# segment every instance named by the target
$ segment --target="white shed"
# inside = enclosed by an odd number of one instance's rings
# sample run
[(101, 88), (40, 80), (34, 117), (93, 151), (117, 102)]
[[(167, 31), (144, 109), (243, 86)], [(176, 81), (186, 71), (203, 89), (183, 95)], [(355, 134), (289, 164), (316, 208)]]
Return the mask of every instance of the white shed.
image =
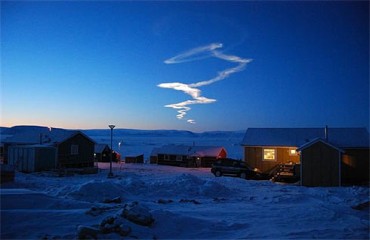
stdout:
[(10, 146), (8, 150), (8, 164), (14, 166), (16, 170), (24, 172), (34, 172), (46, 170), (50, 170), (56, 168), (57, 155), (57, 151), (55, 147), (40, 145), (19, 145), (17, 146)]

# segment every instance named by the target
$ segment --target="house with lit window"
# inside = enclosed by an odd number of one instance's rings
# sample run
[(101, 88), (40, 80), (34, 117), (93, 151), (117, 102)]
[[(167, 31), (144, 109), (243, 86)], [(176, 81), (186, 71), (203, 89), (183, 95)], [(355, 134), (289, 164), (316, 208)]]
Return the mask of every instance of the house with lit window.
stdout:
[(250, 166), (258, 169), (265, 173), (269, 173), (280, 164), (300, 164), (300, 176), (301, 184), (305, 186), (340, 186), (346, 184), (369, 184), (369, 133), (366, 128), (326, 128), (249, 128), (246, 132), (241, 144), (244, 151), (243, 160)]
[(189, 167), (211, 167), (216, 160), (220, 158), (226, 158), (227, 154), (226, 150), (222, 147), (218, 146), (194, 146), (180, 145), (168, 144), (170, 145), (165, 145), (159, 148), (155, 148), (152, 153), (150, 163), (156, 163), (162, 165), (167, 165)]
[[(56, 148), (56, 168), (73, 168), (94, 167), (94, 148), (96, 142), (80, 131), (65, 130), (61, 129), (41, 128), (36, 131), (25, 131), (17, 132), (13, 135), (3, 140), (2, 144), (4, 145), (4, 162), (8, 164), (11, 157), (12, 163), (18, 163), (21, 161), (25, 161), (25, 151), (32, 152), (37, 149), (40, 149), (47, 146)], [(44, 161), (41, 157), (34, 156), (35, 161)], [(23, 147), (14, 148), (16, 146), (27, 146), (27, 148)], [(9, 151), (12, 147), (16, 150)]]

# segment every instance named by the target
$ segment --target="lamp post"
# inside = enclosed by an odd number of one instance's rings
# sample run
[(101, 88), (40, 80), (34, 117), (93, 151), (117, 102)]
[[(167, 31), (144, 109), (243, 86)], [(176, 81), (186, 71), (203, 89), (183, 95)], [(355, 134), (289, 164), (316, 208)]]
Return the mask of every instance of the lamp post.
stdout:
[(108, 175), (108, 178), (112, 178), (113, 177), (112, 168), (112, 159), (113, 147), (112, 142), (113, 130), (115, 126), (116, 125), (109, 125), (109, 127), (111, 130), (111, 144), (110, 159), (110, 171)]

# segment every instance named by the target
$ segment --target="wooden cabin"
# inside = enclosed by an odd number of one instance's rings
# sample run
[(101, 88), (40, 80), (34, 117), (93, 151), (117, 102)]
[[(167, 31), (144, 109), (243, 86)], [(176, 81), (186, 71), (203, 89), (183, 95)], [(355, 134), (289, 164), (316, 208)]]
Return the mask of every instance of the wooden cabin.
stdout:
[(96, 144), (94, 148), (94, 153), (95, 161), (98, 162), (110, 162), (110, 151), (111, 151), (110, 147), (106, 144)]
[(3, 141), (4, 145), (4, 156), (8, 157), (8, 148), (11, 146), (31, 145), (50, 146), (57, 148), (57, 158), (56, 156), (57, 167), (62, 168), (71, 168), (94, 167), (94, 148), (95, 142), (81, 131), (75, 131), (59, 129), (53, 129), (45, 128), (37, 131), (23, 132), (17, 133)]
[(301, 154), (300, 153), (301, 169), (300, 174), (301, 184), (304, 186), (342, 186), (341, 173), (341, 166), (342, 154), (344, 151), (329, 143), (322, 139), (319, 138), (301, 146), (298, 150)]
[(125, 163), (142, 163), (140, 164), (144, 163), (144, 156), (142, 153), (141, 155), (135, 156), (126, 156), (125, 159)]
[(160, 148), (156, 148), (152, 153), (150, 162), (165, 165), (179, 166), (188, 167), (211, 167), (213, 163), (219, 158), (226, 158), (227, 154), (226, 150), (222, 147), (210, 146), (195, 146), (177, 145), (165, 145)]
[[(303, 179), (302, 184), (309, 186), (337, 186), (345, 184), (369, 184), (369, 134), (366, 128), (329, 128), (250, 128), (247, 130), (242, 143), (244, 150), (244, 161), (253, 168), (257, 168), (265, 173), (271, 173), (279, 164), (292, 163), (301, 163), (301, 172)], [(338, 162), (338, 153), (340, 156), (340, 165)]]
[(95, 142), (80, 131), (74, 131), (76, 132), (71, 132), (69, 136), (61, 139), (53, 144), (58, 148), (57, 160), (59, 167), (72, 168), (90, 167), (94, 167), (94, 152)]

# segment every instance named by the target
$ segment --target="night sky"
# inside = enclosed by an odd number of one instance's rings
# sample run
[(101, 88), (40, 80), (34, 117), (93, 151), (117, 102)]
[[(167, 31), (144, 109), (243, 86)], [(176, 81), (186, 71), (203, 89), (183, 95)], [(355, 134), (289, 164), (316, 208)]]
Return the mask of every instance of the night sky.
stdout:
[(369, 1), (259, 2), (255, 1), (211, 2), (132, 2), (123, 1), (101, 2), (94, 1), (78, 2), (51, 1), (47, 2), (1, 1), (1, 126), (28, 125), (38, 125), (67, 128), (108, 128), (108, 124), (114, 124), (119, 128), (158, 129), (181, 129), (195, 131), (222, 130), (241, 130), (251, 127), (365, 127), (369, 128)]

